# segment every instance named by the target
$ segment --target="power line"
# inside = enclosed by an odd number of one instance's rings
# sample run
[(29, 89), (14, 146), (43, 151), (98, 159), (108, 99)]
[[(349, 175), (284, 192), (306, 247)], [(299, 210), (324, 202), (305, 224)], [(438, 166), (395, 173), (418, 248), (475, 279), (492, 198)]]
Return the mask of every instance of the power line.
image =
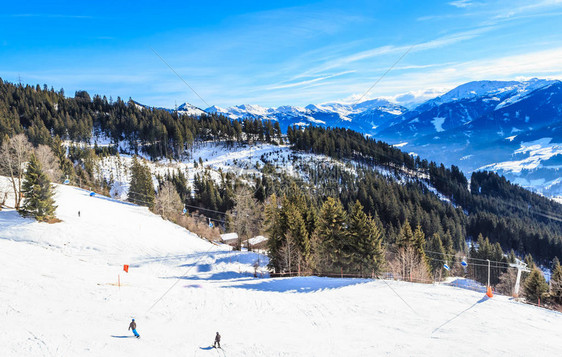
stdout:
[[(490, 268), (503, 269), (507, 269), (512, 268), (514, 267), (508, 266), (490, 265)], [(445, 263), (451, 262), (450, 261), (442, 259), (434, 258), (432, 257), (426, 256), (428, 259)], [(488, 265), (487, 264), (471, 263), (468, 264), (471, 266), (486, 267), (487, 269)], [(494, 261), (490, 261), (491, 263)]]
[[(510, 202), (506, 201), (501, 201), (505, 204), (518, 209), (522, 211), (527, 211), (527, 212), (531, 211), (536, 214), (540, 216), (562, 222), (562, 216), (561, 216), (554, 212), (550, 212), (546, 213), (540, 211), (532, 207), (531, 208), (527, 207), (527, 208), (522, 207)], [(207, 211), (226, 216), (226, 213), (219, 211), (206, 208), (200, 206), (188, 205), (184, 205), (187, 207)], [(378, 155), (394, 161), (395, 159), (385, 154), (380, 154)], [(138, 195), (142, 195), (148, 198), (148, 195), (138, 192), (128, 191)], [(145, 201), (143, 203), (151, 203)], [(441, 176), (437, 178), (442, 179)], [(469, 258), (472, 259), (477, 259), (475, 258)]]
[(149, 311), (150, 312), (152, 308), (158, 304), (177, 284), (180, 280), (184, 278), (192, 268), (198, 264), (205, 256), (205, 254), (211, 251), (211, 249), (215, 247), (216, 246), (212, 245), (211, 246), (208, 250), (201, 254), (200, 258), (192, 265), (179, 277), (178, 277), (172, 285), (155, 301), (145, 313), (145, 315), (147, 315)]
[[(496, 265), (498, 264), (509, 265), (509, 263), (498, 261), (483, 259), (469, 257), (465, 257), (466, 260), (472, 260), (486, 262), (490, 261), (491, 262), (495, 263)], [(439, 254), (444, 256), (455, 257), (456, 255), (457, 254), (448, 253), (436, 252), (434, 251), (424, 250), (425, 253), (435, 254)]]
[(198, 206), (189, 205), (185, 204), (184, 206), (192, 208), (200, 209), (201, 210), (213, 212), (219, 214), (226, 216), (228, 215), (224, 212), (219, 211), (205, 208)]
[[(135, 204), (138, 203), (142, 203), (146, 205), (147, 205), (155, 203), (149, 201), (136, 198), (136, 200), (135, 198), (136, 203), (134, 202), (119, 200), (121, 202), (126, 202)], [(207, 218), (211, 220), (211, 221), (220, 222), (225, 224), (227, 223), (225, 220), (214, 218), (209, 217), (201, 215), (197, 215), (197, 217)], [(188, 205), (184, 205), (186, 206), (196, 208), (203, 210), (208, 210), (201, 207)], [(214, 212), (222, 214), (226, 216), (226, 214), (222, 212), (218, 211), (210, 210), (208, 211), (214, 211)], [(193, 217), (193, 212), (192, 215)]]
[(150, 49), (159, 57), (162, 62), (166, 64), (187, 87), (194, 93), (205, 103), (207, 107), (211, 107), (193, 88), (170, 66), (153, 48), (152, 48)]
[(418, 314), (416, 310), (409, 304), (408, 303), (405, 299), (402, 298), (402, 296), (388, 284), (385, 279), (380, 279), (400, 298), (416, 315)]
[(355, 104), (359, 103), (387, 74), (406, 56), (415, 45), (415, 44), (409, 47), (406, 52), (405, 52), (383, 73), (367, 91), (353, 104)]
[[(555, 212), (550, 212), (544, 213), (544, 211), (540, 211), (533, 207), (529, 207), (525, 208), (523, 207), (507, 201), (501, 201), (509, 206), (516, 208), (522, 211), (532, 212), (537, 215), (550, 219), (562, 222), (562, 216)], [(184, 205), (187, 207), (203, 210), (226, 216), (226, 213), (219, 211), (192, 205)], [(382, 153), (377, 154), (390, 160), (391, 162), (396, 160), (396, 159)], [(149, 197), (145, 194), (135, 192), (131, 192), (140, 195), (144, 195), (145, 197)], [(444, 179), (438, 176), (437, 179)], [(144, 203), (149, 203), (148, 201)], [(470, 259), (475, 259), (474, 257)]]
[[(225, 212), (209, 209), (198, 206), (184, 204), (184, 206), (194, 208), (201, 210), (209, 211), (220, 214), (225, 216), (227, 215)], [(137, 192), (133, 191), (128, 191), (128, 193), (132, 193), (138, 195), (140, 195), (146, 197), (151, 197), (151, 196), (144, 193)], [(145, 204), (149, 203), (153, 203), (149, 201), (136, 198), (135, 199), (136, 201), (145, 203)]]

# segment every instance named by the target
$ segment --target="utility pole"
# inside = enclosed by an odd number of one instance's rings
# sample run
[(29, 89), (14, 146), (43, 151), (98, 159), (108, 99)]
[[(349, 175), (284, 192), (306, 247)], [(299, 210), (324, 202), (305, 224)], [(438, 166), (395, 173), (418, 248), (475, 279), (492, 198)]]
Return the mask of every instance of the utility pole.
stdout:
[(527, 268), (527, 264), (517, 259), (516, 258), (516, 263), (510, 263), (511, 268), (512, 267), (517, 268), (517, 276), (516, 281), (513, 292), (513, 297), (517, 298), (519, 293), (520, 285), (521, 273), (522, 271), (526, 272), (530, 272), (531, 271)]
[(490, 261), (491, 260), (487, 259), (488, 265), (488, 278), (487, 287), (490, 287)]

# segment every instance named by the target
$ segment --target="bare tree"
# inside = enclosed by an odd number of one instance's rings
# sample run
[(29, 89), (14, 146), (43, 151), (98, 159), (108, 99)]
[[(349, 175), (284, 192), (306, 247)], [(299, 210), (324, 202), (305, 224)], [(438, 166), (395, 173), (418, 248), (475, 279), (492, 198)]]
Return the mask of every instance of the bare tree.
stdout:
[(507, 269), (507, 271), (500, 275), (499, 279), (499, 283), (496, 285), (495, 289), (500, 293), (508, 296), (513, 294), (516, 281), (517, 274), (516, 269)]
[(41, 165), (43, 171), (47, 176), (51, 182), (57, 183), (60, 182), (63, 175), (60, 167), (59, 160), (52, 151), (49, 146), (45, 145), (39, 145), (39, 147), (35, 150), (35, 154), (38, 160)]
[(253, 191), (244, 185), (236, 189), (235, 206), (229, 213), (229, 228), (237, 233), (239, 237), (239, 248), (241, 248), (242, 242), (260, 233), (261, 227), (261, 223), (263, 220), (263, 211), (262, 206), (253, 196)]
[(399, 248), (391, 259), (389, 259), (389, 266), (394, 276), (406, 281), (419, 282), (427, 282), (431, 281), (431, 276), (427, 268), (427, 265), (414, 247), (405, 247), (403, 248)]
[(162, 217), (166, 219), (170, 219), (177, 216), (183, 209), (183, 205), (180, 197), (175, 188), (173, 183), (166, 181), (159, 190), (157, 195), (155, 201), (154, 211), (158, 214), (162, 215)]
[(300, 259), (300, 255), (298, 251), (298, 247), (291, 241), (293, 240), (289, 238), (280, 248), (279, 253), (282, 257), (281, 261), (283, 262), (282, 272), (294, 273), (293, 268), (295, 263)]
[(25, 173), (25, 164), (28, 160), (29, 156), (32, 151), (32, 147), (24, 134), (18, 134), (11, 138), (4, 141), (0, 150), (0, 174), (8, 177), (12, 186), (14, 194), (14, 208), (19, 209), (22, 200), (21, 191), (24, 171)]
[(181, 225), (191, 232), (212, 241), (218, 239), (220, 236), (220, 230), (215, 227), (210, 227), (206, 220), (204, 218), (196, 217), (189, 215), (184, 215), (178, 214), (177, 218), (177, 224)]
[(0, 210), (1, 212), (2, 208), (5, 204), (7, 200), (8, 194), (8, 192), (0, 191)]

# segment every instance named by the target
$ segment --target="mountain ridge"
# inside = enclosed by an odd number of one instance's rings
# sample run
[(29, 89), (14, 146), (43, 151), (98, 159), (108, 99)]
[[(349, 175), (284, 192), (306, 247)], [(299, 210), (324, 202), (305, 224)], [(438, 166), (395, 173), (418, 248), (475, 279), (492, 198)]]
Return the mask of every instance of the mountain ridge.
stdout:
[[(457, 165), (467, 173), (487, 167), (497, 168), (511, 180), (535, 191), (553, 197), (562, 196), (562, 185), (556, 181), (559, 168), (547, 162), (557, 161), (562, 153), (556, 144), (562, 143), (562, 133), (559, 129), (562, 125), (562, 84), (561, 80), (532, 78), (524, 81), (500, 81), (484, 80), (464, 83), (439, 96), (428, 100), (410, 109), (384, 98), (376, 98), (357, 103), (342, 103), (334, 102), (308, 105), (304, 107), (286, 105), (275, 108), (269, 108), (248, 104), (225, 108), (213, 106), (204, 111), (223, 115), (233, 120), (248, 118), (277, 121), (285, 132), (289, 126), (318, 126), (350, 129), (401, 147), (411, 153), (444, 163)], [(545, 150), (552, 150), (554, 155), (538, 157), (539, 163), (530, 171), (522, 167), (516, 167), (515, 161), (531, 158), (531, 151), (520, 151), (530, 142), (536, 142)], [(551, 138), (548, 144), (542, 138)]]

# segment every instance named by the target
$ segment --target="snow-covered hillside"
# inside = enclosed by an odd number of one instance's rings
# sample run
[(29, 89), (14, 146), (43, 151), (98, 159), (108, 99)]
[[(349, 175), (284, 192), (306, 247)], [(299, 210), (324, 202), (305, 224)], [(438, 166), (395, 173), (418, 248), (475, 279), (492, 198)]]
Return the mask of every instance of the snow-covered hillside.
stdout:
[[(559, 180), (560, 157), (558, 153), (551, 156), (523, 155), (519, 150), (525, 143), (550, 138), (553, 144), (558, 145), (562, 140), (560, 136), (562, 125), (562, 84), (558, 79), (533, 79), (518, 81), (504, 81), (484, 80), (465, 83), (439, 96), (430, 99), (413, 108), (408, 109), (396, 103), (396, 99), (389, 100), (382, 98), (368, 100), (358, 103), (334, 103), (312, 104), (302, 107), (286, 105), (275, 108), (268, 108), (255, 105), (240, 105), (224, 108), (215, 106), (205, 109), (209, 113), (218, 113), (233, 119), (251, 118), (272, 120), (278, 122), (283, 130), (292, 125), (348, 128), (385, 142), (404, 145), (404, 150), (426, 159), (458, 166), (468, 175), (473, 171), (484, 167), (499, 173), (529, 189), (551, 197), (562, 196), (562, 185)], [(199, 115), (203, 112), (197, 111), (181, 111), (181, 113)], [(530, 170), (523, 166), (530, 162), (536, 167)], [(504, 168), (518, 165), (517, 172)], [(193, 108), (187, 102), (179, 108)]]
[[(312, 104), (302, 107), (286, 105), (275, 108), (267, 108), (255, 105), (241, 105), (224, 108), (215, 106), (205, 109), (209, 113), (216, 113), (238, 120), (246, 118), (275, 120), (284, 132), (290, 126), (314, 126), (346, 128), (362, 133), (368, 137), (401, 146), (403, 150), (429, 160), (448, 165), (457, 165), (468, 177), (474, 171), (481, 169), (493, 170), (528, 189), (550, 197), (562, 196), (562, 183), (560, 179), (562, 131), (562, 81), (554, 79), (533, 79), (519, 81), (501, 81), (485, 80), (466, 83), (410, 109), (405, 108), (394, 101), (382, 98), (368, 100), (358, 103), (334, 103)], [(202, 115), (201, 110), (186, 103), (177, 108), (184, 114)], [(521, 151), (529, 143), (540, 142), (551, 141), (540, 146), (539, 150)]]
[(562, 83), (557, 80), (532, 79), (527, 81), (517, 82), (481, 81), (464, 84), (437, 98), (427, 102), (389, 122), (390, 126), (380, 128), (376, 138), (393, 143), (407, 143), (404, 147), (405, 151), (417, 153), (420, 157), (451, 165), (457, 165), (467, 174), (482, 168), (495, 171), (513, 181), (527, 188), (551, 197), (562, 195), (562, 187), (559, 180), (559, 175), (561, 153), (559, 149), (562, 139), (560, 135), (562, 127)]
[[(301, 167), (308, 164), (324, 164), (337, 165), (346, 170), (354, 170), (349, 166), (339, 161), (325, 156), (292, 151), (288, 145), (277, 145), (262, 143), (251, 145), (230, 145), (224, 142), (203, 142), (194, 146), (190, 152), (191, 159), (179, 162), (164, 160), (157, 162), (146, 162), (154, 176), (153, 180), (156, 188), (157, 184), (155, 175), (165, 176), (166, 174), (176, 172), (179, 168), (186, 176), (189, 184), (192, 188), (195, 175), (207, 172), (218, 182), (221, 172), (234, 172), (237, 176), (250, 175), (262, 176), (262, 172), (257, 169), (268, 163), (275, 167), (276, 172), (282, 172), (292, 176), (306, 179), (306, 174), (302, 172)], [(126, 199), (130, 180), (130, 169), (133, 158), (129, 155), (103, 157), (97, 171), (106, 180), (112, 182), (111, 196), (115, 198)]]
[[(227, 247), (214, 245), (136, 206), (119, 202), (72, 187), (58, 186), (57, 191), (57, 215), (63, 222), (51, 225), (21, 218), (12, 210), (0, 210), (0, 259), (2, 263), (0, 286), (2, 329), (0, 336), (0, 355), (5, 356), (294, 356), (399, 356), (474, 355), (547, 356), (558, 354), (561, 348), (559, 332), (562, 328), (562, 314), (521, 304), (501, 295), (489, 300), (480, 293), (444, 285), (432, 285), (365, 279), (337, 279), (310, 277), (277, 279), (254, 277), (252, 264), (259, 258), (262, 272), (267, 261), (263, 256), (242, 252), (233, 252)], [(127, 328), (131, 318), (135, 318), (141, 339), (134, 339)], [(223, 350), (214, 350), (210, 346), (217, 331), (221, 333)], [(129, 273), (122, 272), (123, 264), (130, 264)]]

